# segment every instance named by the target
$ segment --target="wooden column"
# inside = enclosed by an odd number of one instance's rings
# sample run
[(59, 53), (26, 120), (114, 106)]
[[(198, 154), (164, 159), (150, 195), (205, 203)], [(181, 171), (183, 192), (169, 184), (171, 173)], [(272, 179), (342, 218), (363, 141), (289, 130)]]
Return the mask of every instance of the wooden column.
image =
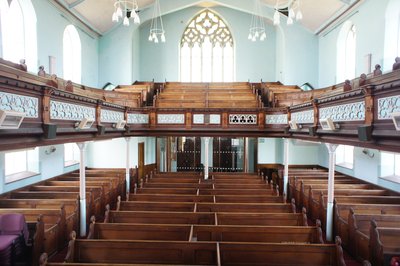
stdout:
[(325, 144), (328, 150), (329, 156), (329, 164), (328, 185), (328, 193), (326, 223), (326, 237), (327, 241), (333, 241), (333, 211), (334, 189), (334, 184), (335, 162), (335, 155), (336, 149), (338, 145), (334, 144), (327, 143)]
[(80, 151), (80, 188), (79, 192), (80, 198), (80, 236), (82, 237), (86, 236), (86, 188), (85, 163), (86, 165), (85, 158), (85, 153), (86, 143), (82, 142), (76, 144), (79, 147)]
[(126, 178), (126, 192), (127, 194), (130, 193), (130, 147), (129, 142), (130, 144), (130, 138), (128, 137), (125, 138), (126, 142), (126, 174), (125, 172)]

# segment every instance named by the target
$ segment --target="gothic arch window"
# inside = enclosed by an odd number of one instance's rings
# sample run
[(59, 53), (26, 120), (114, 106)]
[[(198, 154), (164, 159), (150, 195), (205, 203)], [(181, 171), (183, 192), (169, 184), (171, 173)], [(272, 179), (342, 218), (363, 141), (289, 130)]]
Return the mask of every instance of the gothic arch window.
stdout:
[(70, 80), (77, 83), (81, 83), (81, 43), (79, 35), (77, 29), (73, 25), (69, 25), (64, 29), (63, 46), (63, 76), (65, 80)]
[(337, 83), (343, 82), (347, 79), (354, 79), (356, 74), (355, 75), (356, 65), (355, 66), (356, 58), (356, 27), (352, 22), (348, 21), (343, 25), (338, 37), (337, 44)]
[(387, 6), (385, 18), (385, 35), (384, 58), (384, 65), (383, 70), (391, 70), (394, 62), (395, 57), (400, 56), (400, 1), (396, 0), (390, 0)]
[(1, 39), (2, 43), (1, 48), (2, 48), (1, 55), (7, 60), (19, 63), (20, 59), (25, 59), (29, 71), (36, 72), (37, 70), (37, 54), (36, 13), (30, 0), (13, 0), (10, 2), (6, 0), (0, 0), (1, 26)]
[(224, 21), (216, 14), (209, 10), (205, 10), (196, 16), (190, 21), (183, 34), (180, 45), (180, 66), (181, 70), (180, 73), (182, 82), (229, 82), (234, 81), (234, 44), (232, 34)]

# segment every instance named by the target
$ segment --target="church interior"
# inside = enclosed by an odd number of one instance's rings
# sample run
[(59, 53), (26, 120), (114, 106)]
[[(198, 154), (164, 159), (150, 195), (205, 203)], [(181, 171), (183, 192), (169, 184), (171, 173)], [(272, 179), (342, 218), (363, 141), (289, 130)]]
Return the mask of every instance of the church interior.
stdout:
[(0, 265), (21, 266), (246, 265), (335, 265), (400, 265), (400, 0), (10, 0), (0, 0)]

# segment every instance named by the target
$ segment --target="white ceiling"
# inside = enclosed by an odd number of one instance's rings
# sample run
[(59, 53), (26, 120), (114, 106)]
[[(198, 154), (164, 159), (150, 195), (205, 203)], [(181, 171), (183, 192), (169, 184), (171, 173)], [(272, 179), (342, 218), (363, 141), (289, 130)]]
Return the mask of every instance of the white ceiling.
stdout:
[[(114, 5), (115, 0), (55, 0), (59, 2), (96, 32), (100, 34), (105, 34), (116, 25), (111, 20), (112, 14), (114, 11)], [(312, 32), (316, 33), (328, 23), (338, 17), (348, 8), (350, 3), (359, 2), (356, 0), (301, 0), (301, 8), (303, 15), (303, 20), (299, 22), (306, 28)], [(155, 0), (138, 0), (139, 9), (142, 10), (151, 7)], [(192, 1), (197, 5), (205, 7), (209, 6), (218, 5), (218, 0), (212, 0), (210, 1)], [(275, 6), (277, 0), (261, 0), (264, 5), (271, 8), (272, 11)], [(278, 5), (281, 7), (287, 5), (288, 0), (278, 0)], [(234, 9), (236, 8), (234, 4), (230, 5), (228, 4), (228, 6)], [(249, 1), (249, 4), (253, 5), (253, 1), (245, 0), (241, 1)], [(160, 0), (161, 6), (163, 1), (167, 0)], [(249, 7), (249, 10), (253, 10), (253, 7)], [(223, 1), (225, 3), (229, 3), (229, 1)], [(183, 8), (188, 6), (182, 6)], [(233, 3), (237, 1), (232, 1)]]

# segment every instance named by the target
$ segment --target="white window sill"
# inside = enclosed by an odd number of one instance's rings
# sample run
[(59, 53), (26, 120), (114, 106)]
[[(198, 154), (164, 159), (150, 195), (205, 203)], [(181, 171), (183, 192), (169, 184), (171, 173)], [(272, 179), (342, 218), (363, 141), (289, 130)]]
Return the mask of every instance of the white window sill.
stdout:
[(396, 183), (400, 183), (400, 176), (395, 175), (392, 175), (388, 176), (380, 177), (381, 179), (392, 182)]
[(342, 162), (344, 163), (339, 163), (335, 165), (341, 167), (345, 168), (350, 169), (352, 170), (353, 168), (353, 164), (349, 163), (348, 163)]
[(5, 183), (7, 184), (18, 181), (24, 179), (29, 178), (34, 176), (39, 175), (39, 173), (28, 171), (23, 171), (25, 172), (21, 172), (9, 175), (5, 177)]
[(69, 167), (74, 165), (79, 164), (79, 161), (73, 160), (69, 160), (71, 161), (65, 161), (64, 163), (64, 167)]

